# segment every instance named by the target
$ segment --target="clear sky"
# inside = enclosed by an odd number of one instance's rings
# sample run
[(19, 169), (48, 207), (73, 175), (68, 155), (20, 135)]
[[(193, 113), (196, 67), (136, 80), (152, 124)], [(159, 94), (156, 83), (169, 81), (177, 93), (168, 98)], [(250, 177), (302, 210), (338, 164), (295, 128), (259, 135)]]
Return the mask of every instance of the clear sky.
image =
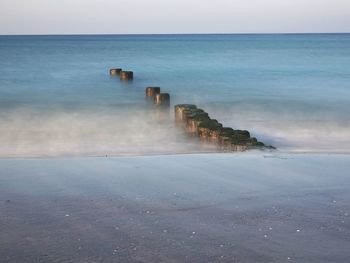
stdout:
[(350, 32), (350, 0), (0, 0), (0, 34), (122, 34), (145, 33), (254, 33), (309, 32)]

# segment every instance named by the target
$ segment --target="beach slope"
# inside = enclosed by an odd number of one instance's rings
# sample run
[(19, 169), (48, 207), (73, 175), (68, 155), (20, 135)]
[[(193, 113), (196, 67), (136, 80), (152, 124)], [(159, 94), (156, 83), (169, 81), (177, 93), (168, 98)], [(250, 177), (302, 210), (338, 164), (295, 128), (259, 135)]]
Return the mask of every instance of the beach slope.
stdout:
[(350, 174), (350, 155), (245, 153), (241, 154), (209, 154), (100, 158), (0, 159), (0, 262), (309, 262), (348, 262), (350, 255)]

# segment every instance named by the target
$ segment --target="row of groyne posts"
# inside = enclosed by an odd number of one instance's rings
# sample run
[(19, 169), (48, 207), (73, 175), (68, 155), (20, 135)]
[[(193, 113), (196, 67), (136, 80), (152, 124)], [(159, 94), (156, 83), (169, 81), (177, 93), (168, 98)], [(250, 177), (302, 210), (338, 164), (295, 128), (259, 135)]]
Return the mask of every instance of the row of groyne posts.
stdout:
[[(245, 151), (251, 149), (276, 149), (272, 146), (268, 146), (258, 140), (250, 135), (249, 131), (245, 130), (237, 130), (227, 127), (223, 127), (223, 125), (215, 119), (210, 118), (209, 114), (195, 105), (191, 104), (179, 104), (175, 106), (175, 121), (177, 126), (182, 128), (190, 137), (199, 138), (199, 142), (215, 145), (218, 151), (228, 152), (229, 151)], [(170, 107), (170, 93), (161, 93), (160, 87), (146, 87), (146, 98), (152, 101), (156, 106), (166, 108)], [(113, 69), (110, 69), (110, 76), (119, 76), (121, 80), (126, 81), (133, 80), (134, 75), (132, 71), (124, 71), (120, 68)]]

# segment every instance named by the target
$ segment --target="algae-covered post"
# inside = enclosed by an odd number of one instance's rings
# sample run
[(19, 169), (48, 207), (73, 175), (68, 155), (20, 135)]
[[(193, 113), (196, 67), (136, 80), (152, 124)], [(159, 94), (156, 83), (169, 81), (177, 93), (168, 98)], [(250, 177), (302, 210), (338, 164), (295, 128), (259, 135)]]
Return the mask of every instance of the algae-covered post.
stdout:
[(120, 74), (120, 79), (123, 80), (131, 80), (133, 79), (133, 75), (134, 75), (132, 71), (121, 71)]
[(196, 105), (190, 104), (180, 104), (175, 106), (175, 119), (177, 123), (182, 123), (184, 119), (184, 111), (190, 109), (195, 109), (197, 108)]
[(194, 109), (190, 110), (190, 113), (187, 113), (187, 111), (185, 111), (186, 115), (184, 120), (186, 121), (185, 126), (187, 132), (193, 135), (197, 135), (198, 133), (198, 128), (199, 124), (206, 120), (210, 119), (208, 113), (201, 109), (196, 108), (198, 109)]
[(160, 94), (160, 87), (147, 87), (146, 90), (146, 97), (150, 98), (154, 98), (157, 94)]
[(237, 130), (227, 127), (223, 127), (221, 123), (214, 119), (211, 119), (208, 114), (203, 110), (198, 108), (194, 105), (190, 104), (181, 104), (175, 106), (175, 117), (176, 123), (183, 127), (187, 134), (198, 137), (201, 142), (206, 143), (210, 143), (217, 146), (220, 151), (244, 151), (257, 148), (262, 149), (275, 149), (271, 146), (264, 146), (266, 145), (255, 138), (251, 138), (250, 133), (245, 130)]
[(123, 70), (120, 68), (113, 68), (109, 70), (110, 75), (113, 76), (119, 76), (121, 71)]
[(208, 119), (203, 121), (198, 124), (198, 134), (200, 138), (201, 141), (213, 143), (218, 144), (222, 129), (223, 129), (222, 124), (217, 121), (218, 120), (208, 118)]
[(160, 94), (156, 94), (154, 98), (154, 104), (157, 106), (166, 106), (166, 107), (170, 106), (170, 97), (169, 93), (158, 93)]

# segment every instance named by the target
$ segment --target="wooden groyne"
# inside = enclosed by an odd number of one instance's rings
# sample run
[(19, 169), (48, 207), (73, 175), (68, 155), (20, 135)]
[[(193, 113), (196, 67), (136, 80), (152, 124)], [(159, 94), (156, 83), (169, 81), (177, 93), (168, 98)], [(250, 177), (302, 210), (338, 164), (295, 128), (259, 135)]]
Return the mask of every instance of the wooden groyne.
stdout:
[[(233, 151), (245, 151), (251, 149), (276, 149), (272, 146), (267, 146), (250, 135), (249, 131), (245, 130), (235, 130), (229, 127), (223, 127), (223, 125), (215, 119), (210, 118), (209, 114), (202, 109), (193, 104), (179, 104), (175, 106), (175, 120), (176, 126), (181, 127), (190, 137), (197, 138), (202, 143), (206, 143), (216, 145), (218, 150), (226, 152)], [(155, 106), (160, 109), (165, 109), (170, 107), (170, 93), (162, 93), (160, 87), (148, 87), (145, 89), (146, 97), (149, 101), (152, 101)], [(110, 69), (110, 75), (112, 76), (119, 75), (121, 80), (132, 80), (134, 75), (132, 71), (124, 71), (120, 68), (116, 68), (114, 69)]]
[(208, 113), (192, 104), (180, 104), (175, 106), (175, 120), (177, 125), (183, 128), (186, 133), (190, 136), (199, 138), (200, 142), (213, 144), (217, 146), (219, 151), (245, 151), (251, 149), (259, 149), (266, 148), (273, 149), (274, 147), (265, 145), (265, 144), (259, 141), (255, 137), (251, 137), (249, 132), (245, 130), (235, 130), (229, 127), (225, 127), (215, 119), (211, 119)]

